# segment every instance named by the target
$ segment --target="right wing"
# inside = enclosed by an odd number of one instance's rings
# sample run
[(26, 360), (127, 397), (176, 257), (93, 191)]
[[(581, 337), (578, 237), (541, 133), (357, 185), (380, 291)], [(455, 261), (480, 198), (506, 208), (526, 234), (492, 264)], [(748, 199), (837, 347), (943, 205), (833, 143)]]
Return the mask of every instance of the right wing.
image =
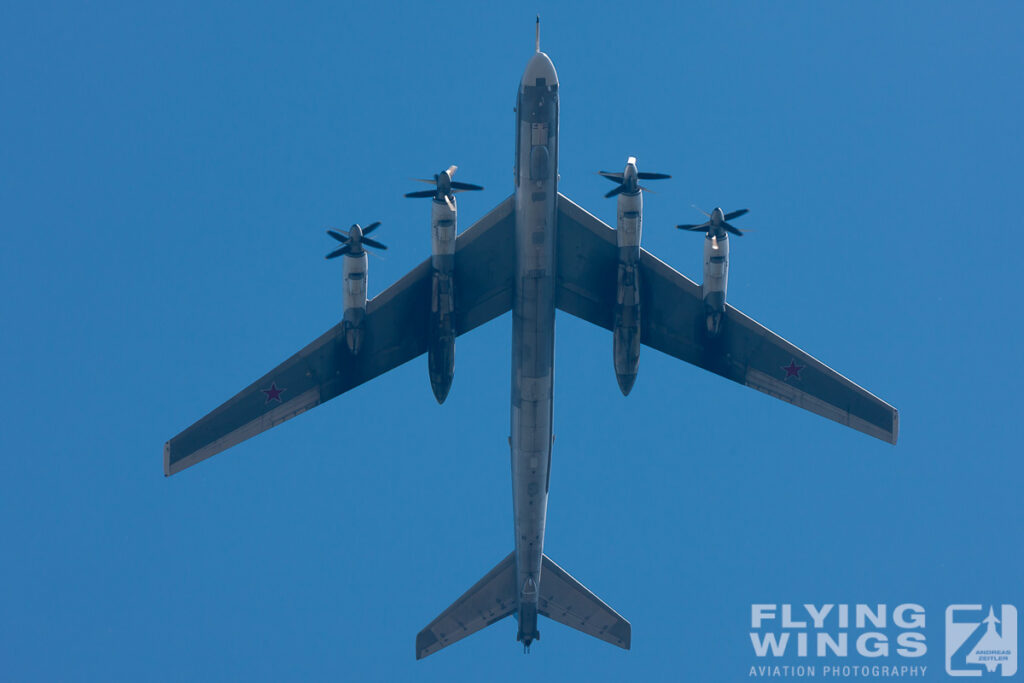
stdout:
[[(896, 409), (733, 307), (726, 304), (720, 336), (713, 340), (705, 334), (701, 287), (648, 252), (641, 249), (639, 269), (642, 344), (895, 445), (898, 434), (898, 414)], [(618, 249), (614, 230), (560, 193), (558, 197), (558, 260), (557, 307), (605, 329), (612, 329), (617, 288)]]
[[(165, 444), (164, 451), (164, 472), (166, 477), (254, 436), (410, 360), (427, 351), (431, 288), (431, 264), (429, 258), (367, 304), (363, 347), (356, 357), (348, 351), (340, 323)], [(457, 237), (454, 270), (456, 291), (455, 329), (460, 335), (510, 310), (514, 283), (514, 197), (510, 197)]]

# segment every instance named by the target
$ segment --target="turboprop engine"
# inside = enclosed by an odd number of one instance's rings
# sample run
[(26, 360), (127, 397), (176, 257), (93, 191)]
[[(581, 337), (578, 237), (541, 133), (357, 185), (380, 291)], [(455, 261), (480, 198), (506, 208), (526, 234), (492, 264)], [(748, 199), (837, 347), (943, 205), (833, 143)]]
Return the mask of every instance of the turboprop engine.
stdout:
[(742, 237), (743, 232), (727, 222), (748, 213), (748, 208), (726, 213), (716, 207), (710, 214), (698, 208), (710, 220), (701, 224), (676, 225), (678, 229), (693, 231), (707, 231), (704, 247), (702, 295), (704, 303), (706, 328), (709, 336), (715, 337), (720, 333), (722, 315), (725, 309), (729, 261), (729, 248), (728, 233)]
[(352, 354), (358, 354), (361, 348), (364, 335), (364, 323), (367, 299), (367, 253), (363, 247), (387, 249), (385, 245), (366, 236), (380, 226), (381, 222), (377, 221), (364, 228), (357, 224), (352, 225), (346, 235), (331, 229), (327, 230), (327, 234), (344, 245), (327, 254), (325, 259), (331, 259), (344, 255), (343, 268), (343, 296), (344, 308), (343, 327), (347, 346)]
[(641, 318), (638, 273), (642, 227), (643, 200), (641, 192), (649, 190), (638, 184), (638, 180), (668, 179), (670, 175), (658, 173), (638, 172), (636, 157), (629, 156), (623, 173), (598, 172), (619, 185), (605, 194), (606, 199), (618, 195), (616, 238), (619, 252), (617, 279), (617, 297), (614, 309), (613, 338), (613, 358), (617, 381), (624, 396), (629, 394), (636, 378), (640, 348), (640, 328)]
[(454, 257), (457, 232), (457, 205), (454, 196), (457, 192), (483, 190), (481, 186), (451, 180), (458, 167), (454, 165), (435, 175), (433, 180), (419, 178), (415, 180), (436, 185), (434, 189), (404, 194), (410, 198), (432, 198), (431, 213), (432, 259), (432, 285), (430, 327), (428, 346), (428, 368), (432, 390), (438, 402), (443, 403), (450, 389), (454, 373), (454, 345), (456, 332), (454, 328)]

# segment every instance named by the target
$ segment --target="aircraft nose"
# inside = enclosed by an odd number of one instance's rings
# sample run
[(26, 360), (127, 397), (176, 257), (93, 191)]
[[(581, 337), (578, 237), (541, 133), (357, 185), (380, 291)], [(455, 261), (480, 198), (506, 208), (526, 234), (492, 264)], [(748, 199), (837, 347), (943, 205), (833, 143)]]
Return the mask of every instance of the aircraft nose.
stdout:
[(536, 86), (539, 79), (544, 79), (545, 86), (552, 86), (558, 84), (557, 74), (550, 58), (544, 52), (536, 52), (530, 60), (524, 72), (521, 83), (522, 87), (531, 86)]

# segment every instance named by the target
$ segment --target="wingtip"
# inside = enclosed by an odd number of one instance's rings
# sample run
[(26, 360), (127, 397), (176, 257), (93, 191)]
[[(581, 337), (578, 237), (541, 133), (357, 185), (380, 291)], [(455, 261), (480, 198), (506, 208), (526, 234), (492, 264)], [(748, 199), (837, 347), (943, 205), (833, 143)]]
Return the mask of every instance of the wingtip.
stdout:
[(429, 625), (417, 634), (416, 641), (416, 661), (420, 660), (432, 653), (431, 646), (437, 643), (437, 637)]
[(164, 476), (168, 478), (171, 474), (170, 469), (170, 445), (169, 441), (165, 442), (163, 452)]
[(896, 445), (898, 439), (899, 431), (899, 413), (898, 409), (893, 408), (893, 426), (891, 438), (890, 442), (892, 445)]

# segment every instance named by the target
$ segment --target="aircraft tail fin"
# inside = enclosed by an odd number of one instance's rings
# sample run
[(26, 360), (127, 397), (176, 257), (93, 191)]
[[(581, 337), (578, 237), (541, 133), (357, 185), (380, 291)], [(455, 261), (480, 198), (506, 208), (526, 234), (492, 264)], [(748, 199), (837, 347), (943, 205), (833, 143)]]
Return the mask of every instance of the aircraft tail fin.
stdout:
[(631, 624), (544, 554), (542, 561), (542, 566), (538, 608), (540, 614), (592, 636), (628, 650), (631, 643)]
[(451, 605), (418, 634), (416, 640), (416, 658), (421, 659), (514, 613), (518, 604), (515, 582), (516, 573), (514, 553), (511, 553)]

